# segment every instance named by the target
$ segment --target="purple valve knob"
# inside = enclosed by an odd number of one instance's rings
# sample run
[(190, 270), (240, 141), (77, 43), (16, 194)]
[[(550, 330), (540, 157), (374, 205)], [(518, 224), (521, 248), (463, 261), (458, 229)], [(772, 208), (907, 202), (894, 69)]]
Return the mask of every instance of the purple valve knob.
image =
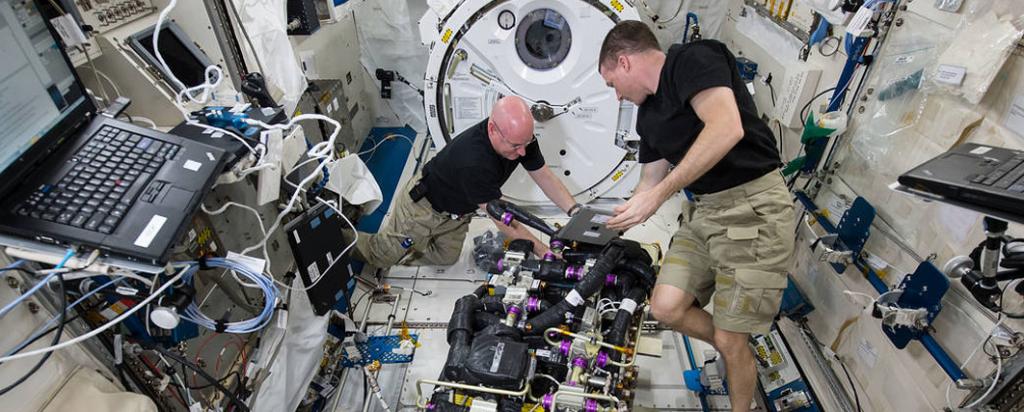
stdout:
[(508, 313), (514, 315), (518, 316), (522, 313), (522, 309), (520, 307), (516, 306), (512, 306), (508, 309)]
[(436, 409), (436, 406), (432, 403), (428, 403), (426, 407), (426, 410), (431, 411)]
[(526, 306), (526, 310), (529, 312), (535, 312), (539, 311), (540, 307), (540, 299), (535, 296), (529, 296)]
[(600, 368), (604, 368), (606, 365), (608, 361), (608, 356), (606, 352), (602, 351), (600, 351), (597, 356), (595, 362), (597, 367)]
[(549, 251), (544, 254), (543, 259), (544, 261), (548, 261), (549, 262), (554, 260), (555, 255), (551, 252)]
[(574, 367), (585, 368), (587, 365), (586, 360), (580, 357), (578, 357), (573, 360), (573, 365)]
[(610, 273), (606, 275), (606, 286), (614, 286), (617, 281), (617, 276), (614, 274)]
[(505, 225), (510, 226), (513, 219), (513, 216), (511, 212), (505, 212), (502, 216), (502, 221)]
[(585, 409), (584, 407), (585, 412), (597, 412), (598, 410), (598, 404), (596, 400), (592, 399), (587, 399), (585, 402)]
[(550, 246), (552, 249), (559, 250), (563, 249), (565, 245), (562, 241), (558, 240), (553, 240), (550, 242)]
[(499, 273), (504, 271), (504, 258), (502, 258), (497, 261), (496, 267)]
[(571, 341), (567, 340), (563, 340), (561, 343), (560, 347), (560, 351), (563, 356), (567, 356), (570, 352), (571, 348)]
[(569, 266), (566, 270), (566, 278), (570, 280), (578, 280), (582, 278), (583, 273), (582, 266)]
[(552, 404), (553, 406), (554, 395), (552, 394), (547, 394), (543, 396), (541, 403), (542, 403), (542, 407), (546, 410), (551, 410)]

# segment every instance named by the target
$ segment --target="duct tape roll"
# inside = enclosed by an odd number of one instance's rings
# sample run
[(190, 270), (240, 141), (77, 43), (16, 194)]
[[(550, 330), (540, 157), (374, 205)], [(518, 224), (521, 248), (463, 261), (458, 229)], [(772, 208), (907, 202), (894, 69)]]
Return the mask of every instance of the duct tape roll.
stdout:
[(817, 122), (818, 127), (830, 129), (835, 129), (829, 136), (834, 136), (843, 133), (847, 126), (848, 118), (845, 112), (838, 111), (835, 111), (822, 114)]

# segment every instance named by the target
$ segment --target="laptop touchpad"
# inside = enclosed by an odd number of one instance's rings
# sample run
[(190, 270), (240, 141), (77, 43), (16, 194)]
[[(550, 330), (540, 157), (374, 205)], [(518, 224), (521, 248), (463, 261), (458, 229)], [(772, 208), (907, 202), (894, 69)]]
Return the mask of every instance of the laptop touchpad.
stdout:
[(176, 207), (177, 208), (185, 209), (190, 203), (195, 194), (195, 192), (182, 189), (175, 187), (171, 187), (159, 203), (162, 206)]

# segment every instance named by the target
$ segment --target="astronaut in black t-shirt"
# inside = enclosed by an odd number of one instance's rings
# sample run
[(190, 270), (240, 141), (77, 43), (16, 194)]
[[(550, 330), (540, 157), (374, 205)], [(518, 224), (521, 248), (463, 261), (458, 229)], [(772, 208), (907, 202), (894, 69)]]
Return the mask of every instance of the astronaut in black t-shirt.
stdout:
[[(575, 208), (574, 198), (562, 183), (546, 165), (535, 137), (532, 114), (524, 101), (516, 96), (500, 98), (492, 109), (490, 117), (464, 131), (454, 138), (423, 167), (421, 175), (410, 180), (406, 188), (396, 193), (396, 203), (389, 218), (376, 234), (360, 233), (356, 249), (356, 257), (378, 267), (385, 268), (400, 263), (408, 265), (452, 265), (460, 255), (471, 217), (477, 209), (502, 196), (501, 188), (516, 168), (522, 165), (548, 198), (567, 213)], [(499, 229), (512, 239), (526, 239), (534, 242), (534, 252), (541, 256), (550, 251), (546, 243), (541, 242), (525, 227), (516, 222), (509, 226), (496, 222)]]
[[(620, 99), (638, 104), (637, 132), (640, 136), (638, 159), (642, 165), (641, 178), (632, 198), (615, 209), (616, 215), (607, 222), (610, 228), (626, 229), (646, 221), (666, 200), (684, 188), (693, 193), (694, 202), (685, 203), (679, 230), (674, 236), (651, 297), (651, 312), (659, 321), (680, 332), (710, 343), (721, 353), (726, 365), (730, 399), (734, 411), (748, 411), (757, 379), (753, 354), (747, 344), (750, 334), (767, 334), (778, 311), (794, 246), (795, 217), (791, 198), (778, 169), (781, 163), (770, 128), (759, 117), (754, 102), (738, 72), (733, 54), (719, 41), (706, 40), (673, 46), (664, 53), (650, 29), (638, 20), (619, 22), (606, 36), (599, 55), (598, 71)], [(709, 304), (714, 304), (711, 314), (703, 309)]]

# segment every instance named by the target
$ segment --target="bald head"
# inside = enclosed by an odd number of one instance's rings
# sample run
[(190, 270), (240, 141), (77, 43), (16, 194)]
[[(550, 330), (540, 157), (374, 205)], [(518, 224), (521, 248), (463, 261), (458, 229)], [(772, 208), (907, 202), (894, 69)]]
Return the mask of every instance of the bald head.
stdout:
[(494, 106), (488, 124), (488, 132), (492, 146), (502, 156), (509, 159), (515, 159), (525, 154), (525, 148), (533, 139), (534, 125), (533, 118), (528, 105), (520, 98), (516, 96), (507, 96), (498, 100)]

